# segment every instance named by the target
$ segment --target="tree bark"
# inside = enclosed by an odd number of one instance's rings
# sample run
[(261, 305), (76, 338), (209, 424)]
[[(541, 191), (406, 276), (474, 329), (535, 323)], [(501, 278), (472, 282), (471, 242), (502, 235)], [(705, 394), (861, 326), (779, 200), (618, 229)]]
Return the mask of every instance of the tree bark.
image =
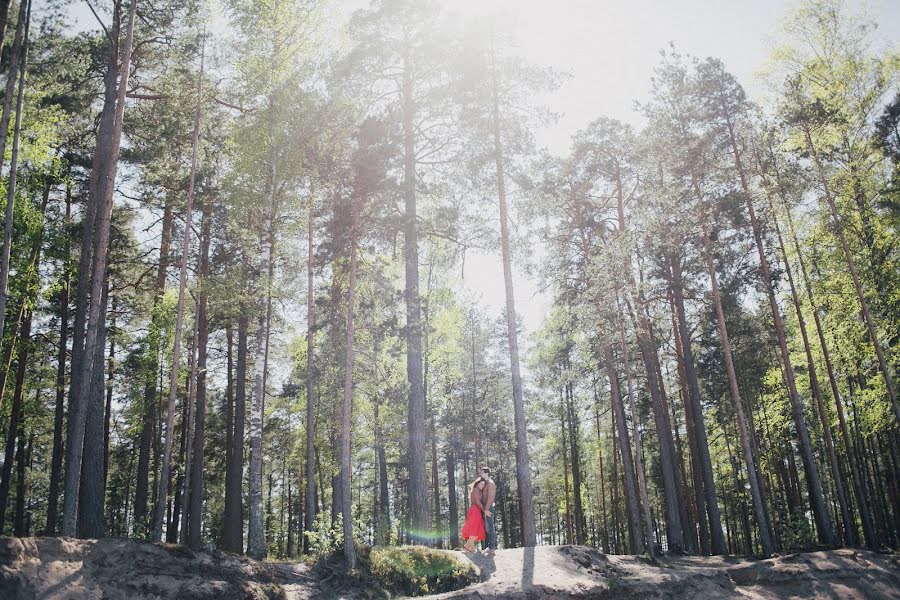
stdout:
[(536, 546), (536, 534), (534, 522), (533, 498), (527, 438), (527, 430), (519, 356), (517, 323), (512, 276), (511, 255), (508, 226), (507, 202), (505, 184), (503, 148), (501, 138), (501, 130), (498, 85), (492, 37), (491, 42), (493, 112), (492, 116), (494, 151), (500, 217), (501, 249), (504, 277), (506, 317), (511, 369), (516, 447), (516, 471), (518, 496), (521, 508), (522, 540), (524, 546), (531, 547)]
[[(21, 0), (7, 78), (2, 111), (0, 115), (0, 169), (5, 159), (5, 153), (13, 100), (17, 97), (16, 125), (14, 129), (20, 129), (25, 70), (24, 66), (27, 53), (27, 31), (30, 19), (30, 0)], [(4, 216), (4, 233), (2, 247), (0, 254), (0, 317), (0, 344), (4, 338), (5, 317), (8, 297), (8, 286), (9, 268), (13, 231), (16, 167), (18, 135), (13, 134), (13, 151), (11, 162), (7, 199)], [(19, 85), (18, 95), (14, 94), (17, 81)], [(23, 66), (20, 70), (19, 63), (22, 56)], [(8, 13), (8, 4), (5, 9)]]
[[(306, 482), (306, 494), (305, 531), (312, 533), (316, 517), (315, 478), (315, 430), (314, 365), (315, 304), (314, 285), (314, 223), (315, 213), (314, 198), (311, 193), (307, 210), (307, 352), (306, 379), (306, 462), (305, 466)], [(304, 535), (303, 546), (304, 552), (309, 552), (309, 539)]]
[[(709, 517), (710, 549), (711, 554), (726, 554), (725, 542), (715, 488), (705, 422), (700, 399), (700, 391), (686, 319), (683, 294), (682, 269), (680, 262), (673, 255), (670, 259), (671, 273), (671, 289), (677, 317), (677, 325), (687, 386), (686, 404), (690, 402), (697, 449), (697, 454), (691, 458), (698, 463), (699, 474), (702, 478), (707, 516)], [(698, 506), (698, 521), (703, 519)], [(703, 528), (701, 527), (701, 539)]]
[(29, 349), (33, 313), (28, 309), (22, 316), (21, 337), (18, 354), (15, 386), (6, 438), (3, 466), (0, 470), (0, 535), (4, 529), (6, 512), (10, 491), (17, 435), (20, 429), (20, 422), (24, 421), (24, 385)]
[[(621, 454), (624, 473), (624, 484), (627, 506), (629, 529), (632, 544), (629, 552), (635, 554), (642, 554), (646, 549), (641, 528), (641, 508), (638, 496), (635, 472), (618, 375), (615, 365), (611, 344), (604, 347), (604, 358), (611, 390), (611, 398), (615, 424), (617, 431), (619, 447)], [(652, 539), (647, 541), (652, 544)]]
[[(68, 331), (70, 278), (68, 269), (64, 269), (59, 304), (60, 330), (56, 377), (56, 402), (54, 416), (54, 424), (53, 447), (51, 461), (51, 471), (49, 484), (47, 516), (45, 535), (52, 536), (56, 533), (58, 510), (59, 487), (62, 464), (63, 450), (63, 428), (65, 403), (66, 364)], [(67, 183), (66, 194), (65, 225), (70, 227), (72, 198), (71, 189), (71, 183)], [(65, 236), (65, 256), (70, 256), (69, 236)]]
[(196, 178), (200, 129), (202, 87), (204, 60), (203, 48), (201, 46), (201, 62), (198, 80), (197, 100), (194, 113), (191, 165), (185, 209), (185, 223), (180, 262), (179, 288), (174, 339), (172, 364), (167, 408), (166, 427), (166, 439), (163, 454), (162, 467), (157, 495), (157, 503), (153, 526), (153, 541), (161, 542), (171, 465), (172, 444), (174, 431), (174, 416), (180, 360), (183, 326), (185, 295), (187, 279), (187, 264), (189, 259), (191, 240), (193, 199)]
[(246, 417), (246, 388), (249, 320), (243, 310), (239, 316), (238, 328), (234, 415), (234, 426), (232, 438), (231, 464), (227, 467), (230, 471), (228, 487), (225, 492), (225, 502), (223, 522), (223, 546), (225, 550), (238, 554), (243, 553), (243, 507), (242, 484), (244, 456), (244, 429)]
[(356, 207), (351, 206), (350, 241), (350, 264), (346, 333), (346, 351), (344, 375), (341, 438), (341, 509), (343, 520), (343, 535), (344, 555), (350, 569), (355, 568), (356, 558), (353, 531), (354, 526), (352, 517), (351, 496), (351, 442), (354, 348), (354, 308), (357, 274), (357, 226)]
[[(106, 94), (91, 174), (89, 206), (84, 222), (92, 231), (87, 248), (82, 244), (83, 260), (93, 246), (97, 254), (90, 258), (90, 280), (87, 279), (88, 261), (80, 265), (75, 330), (73, 345), (72, 379), (70, 397), (70, 420), (67, 432), (64, 509), (62, 534), (69, 536), (75, 536), (78, 513), (78, 502), (87, 410), (84, 403), (90, 391), (92, 375), (95, 370), (102, 371), (102, 359), (99, 366), (95, 364), (97, 340), (102, 323), (101, 304), (102, 290), (106, 277), (111, 215), (113, 203), (113, 190), (117, 169), (125, 106), (125, 98), (130, 71), (137, 0), (132, 0), (129, 11), (125, 42), (122, 52), (122, 60), (119, 66), (117, 48), (111, 48), (106, 79)], [(114, 39), (118, 39), (119, 26), (116, 26)], [(85, 341), (82, 349), (80, 341), (81, 335)], [(120, 81), (116, 87), (117, 74)]]
[(196, 402), (195, 426), (191, 478), (191, 489), (189, 505), (188, 534), (187, 541), (189, 547), (196, 550), (200, 549), (202, 519), (205, 436), (205, 424), (207, 385), (207, 361), (209, 330), (208, 305), (208, 284), (210, 267), (211, 211), (210, 202), (206, 201), (203, 205), (201, 222), (200, 243), (200, 258), (197, 321), (198, 332), (197, 337)]
[[(160, 364), (160, 346), (158, 336), (151, 330), (147, 352), (147, 363), (145, 367), (145, 378), (142, 413), (142, 421), (136, 480), (134, 511), (133, 515), (134, 525), (133, 535), (137, 537), (146, 537), (148, 533), (147, 513), (148, 495), (150, 479), (149, 467), (158, 400), (156, 379)], [(159, 261), (152, 310), (155, 319), (157, 307), (165, 294), (170, 241), (172, 233), (173, 213), (171, 201), (167, 200), (163, 211)], [(151, 328), (158, 325), (151, 322)]]
[[(760, 537), (763, 555), (769, 558), (776, 550), (771, 526), (768, 520), (765, 505), (764, 491), (757, 478), (756, 462), (752, 452), (743, 402), (741, 398), (734, 365), (724, 312), (718, 285), (716, 268), (713, 261), (711, 243), (706, 222), (705, 212), (701, 207), (699, 216), (701, 226), (704, 255), (710, 280), (711, 292), (717, 318), (717, 323), (724, 359), (745, 466), (747, 471), (751, 497)], [(700, 202), (699, 189), (695, 179), (694, 183)]]
[[(101, 290), (100, 314), (96, 345), (93, 350), (93, 370), (85, 375), (84, 381), (90, 383), (89, 392), (81, 397), (85, 404), (85, 423), (83, 449), (83, 460), (81, 464), (81, 480), (92, 484), (79, 486), (78, 514), (77, 533), (79, 538), (98, 538), (106, 536), (105, 519), (105, 488), (103, 474), (105, 443), (104, 445), (105, 397), (104, 364), (107, 332), (106, 321), (109, 291), (108, 277)], [(99, 248), (94, 248), (95, 255), (100, 252)]]
[(408, 495), (410, 521), (409, 525), (414, 537), (418, 538), (428, 532), (430, 521), (428, 508), (425, 466), (426, 447), (425, 404), (422, 351), (421, 301), (419, 295), (418, 235), (416, 185), (415, 130), (416, 107), (413, 85), (413, 57), (406, 55), (401, 91), (402, 104), (404, 163), (403, 193), (404, 199), (404, 251), (407, 357), (407, 377), (409, 385), (408, 410), (408, 432), (409, 444), (407, 457), (409, 472)]

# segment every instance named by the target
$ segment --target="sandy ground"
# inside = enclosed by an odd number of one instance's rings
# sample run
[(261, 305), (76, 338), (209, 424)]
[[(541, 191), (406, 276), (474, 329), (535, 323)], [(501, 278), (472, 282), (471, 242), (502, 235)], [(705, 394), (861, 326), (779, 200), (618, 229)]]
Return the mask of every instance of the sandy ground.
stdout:
[[(458, 591), (429, 598), (462, 600), (615, 598), (620, 599), (750, 599), (783, 600), (804, 598), (829, 600), (846, 599), (900, 599), (900, 556), (847, 550), (790, 555), (762, 561), (731, 557), (681, 557), (664, 559), (655, 564), (636, 556), (604, 556), (589, 548), (576, 546), (546, 546), (537, 548), (500, 550), (494, 557), (456, 553), (464, 560), (471, 561), (480, 573), (481, 582)], [(309, 568), (303, 564), (260, 562), (227, 553), (195, 553), (179, 546), (165, 546), (120, 539), (78, 540), (67, 538), (0, 538), (0, 600), (201, 600), (307, 600), (326, 598)], [(367, 596), (372, 590), (359, 590), (359, 597)]]
[(493, 557), (462, 555), (480, 570), (483, 582), (458, 591), (433, 597), (456, 600), (609, 598), (624, 599), (746, 599), (785, 600), (798, 598), (827, 600), (884, 599), (900, 599), (900, 557), (880, 555), (862, 551), (846, 550), (789, 555), (767, 560), (753, 560), (734, 557), (688, 557), (666, 558), (655, 565), (642, 557), (628, 556), (604, 556), (591, 549), (577, 546), (546, 546), (536, 548), (502, 550)]

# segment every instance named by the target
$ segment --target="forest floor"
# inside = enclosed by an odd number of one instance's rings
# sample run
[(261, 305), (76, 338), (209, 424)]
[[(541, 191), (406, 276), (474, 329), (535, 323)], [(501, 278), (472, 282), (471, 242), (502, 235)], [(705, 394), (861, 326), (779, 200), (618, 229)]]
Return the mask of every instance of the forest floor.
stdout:
[[(656, 563), (636, 556), (605, 556), (589, 548), (574, 546), (543, 546), (538, 548), (501, 550), (493, 557), (457, 554), (464, 560), (471, 561), (479, 572), (481, 581), (461, 590), (429, 598), (442, 600), (620, 598), (662, 599), (689, 598), (700, 600), (727, 598), (784, 600), (798, 598), (835, 599), (900, 598), (900, 556), (845, 550), (788, 555), (763, 561), (731, 557), (668, 557)], [(81, 540), (66, 538), (0, 538), (0, 599), (57, 600), (67, 599), (152, 600), (175, 598), (186, 600), (309, 600), (317, 598), (370, 598), (379, 596), (374, 589), (346, 589), (336, 597), (310, 567), (302, 564), (257, 561), (226, 553), (194, 553), (180, 546), (158, 545), (123, 539)]]

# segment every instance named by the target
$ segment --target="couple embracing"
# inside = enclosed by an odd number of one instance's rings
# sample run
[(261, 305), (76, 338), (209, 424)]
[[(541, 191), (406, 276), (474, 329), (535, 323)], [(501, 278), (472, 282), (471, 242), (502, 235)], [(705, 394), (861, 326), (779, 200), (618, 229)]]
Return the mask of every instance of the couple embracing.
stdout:
[(470, 504), (461, 533), (464, 540), (464, 551), (469, 552), (476, 552), (475, 542), (487, 540), (487, 546), (483, 553), (489, 556), (493, 555), (497, 545), (496, 531), (494, 525), (494, 513), (496, 489), (496, 483), (491, 479), (489, 467), (481, 467), (481, 476), (469, 486), (469, 496)]

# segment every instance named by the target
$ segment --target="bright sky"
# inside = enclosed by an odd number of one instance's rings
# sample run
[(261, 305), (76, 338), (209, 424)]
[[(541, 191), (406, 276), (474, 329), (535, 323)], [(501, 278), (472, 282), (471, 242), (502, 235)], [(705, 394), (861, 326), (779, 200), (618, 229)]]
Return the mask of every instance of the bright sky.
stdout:
[[(513, 5), (519, 52), (538, 65), (551, 66), (572, 75), (557, 92), (540, 100), (562, 117), (556, 125), (539, 132), (538, 140), (556, 154), (566, 153), (571, 135), (602, 114), (639, 126), (642, 121), (633, 109), (634, 101), (647, 98), (653, 68), (659, 63), (659, 51), (672, 42), (679, 51), (701, 57), (717, 56), (746, 88), (751, 97), (758, 98), (764, 88), (754, 76), (766, 63), (782, 16), (798, 2), (771, 0), (557, 0), (445, 0), (447, 5), (461, 10), (484, 11), (491, 2)], [(498, 315), (505, 301), (500, 257), (467, 258), (465, 286), (480, 293), (485, 304)], [(537, 292), (538, 283), (517, 274), (514, 281), (518, 309), (530, 334), (539, 328), (550, 306), (550, 298)], [(896, 48), (900, 39), (900, 1), (872, 0), (864, 5), (856, 0), (847, 0), (850, 7), (868, 6), (868, 13), (880, 24), (876, 36)]]

